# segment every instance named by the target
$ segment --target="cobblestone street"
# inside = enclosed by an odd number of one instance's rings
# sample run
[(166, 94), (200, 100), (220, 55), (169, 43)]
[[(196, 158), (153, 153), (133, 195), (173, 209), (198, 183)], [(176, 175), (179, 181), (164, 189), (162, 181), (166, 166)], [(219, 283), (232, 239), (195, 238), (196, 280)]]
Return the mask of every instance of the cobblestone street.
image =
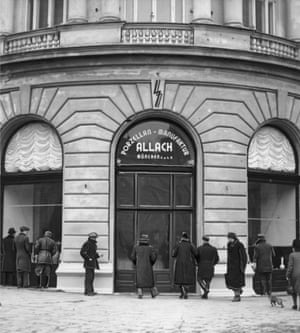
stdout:
[(14, 288), (2, 288), (0, 290), (1, 305), (0, 310), (0, 333), (11, 333), (24, 332), (28, 333), (65, 332), (75, 333), (118, 332), (186, 332), (190, 333), (203, 332), (223, 333), (228, 332), (246, 333), (253, 332), (259, 333), (272, 332), (284, 333), (300, 332), (300, 311), (291, 311), (291, 300), (287, 297), (283, 296), (285, 308), (272, 308), (265, 297), (245, 297), (241, 303), (232, 303), (228, 297), (212, 298), (206, 301), (194, 296), (187, 300), (180, 300), (175, 296), (160, 296), (156, 299), (151, 299), (148, 295), (142, 300), (137, 299), (134, 295), (98, 295), (94, 297), (87, 297), (81, 294), (33, 290), (18, 290)]

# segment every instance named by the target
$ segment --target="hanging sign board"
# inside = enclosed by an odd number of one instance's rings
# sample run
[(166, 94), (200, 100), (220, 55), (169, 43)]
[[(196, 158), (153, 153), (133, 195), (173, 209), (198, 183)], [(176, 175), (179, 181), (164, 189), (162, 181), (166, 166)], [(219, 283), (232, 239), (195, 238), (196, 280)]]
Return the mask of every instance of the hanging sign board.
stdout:
[(189, 138), (177, 125), (163, 121), (146, 121), (133, 127), (126, 132), (121, 139), (118, 146), (117, 165), (142, 164), (179, 165), (190, 166), (194, 164), (194, 150)]

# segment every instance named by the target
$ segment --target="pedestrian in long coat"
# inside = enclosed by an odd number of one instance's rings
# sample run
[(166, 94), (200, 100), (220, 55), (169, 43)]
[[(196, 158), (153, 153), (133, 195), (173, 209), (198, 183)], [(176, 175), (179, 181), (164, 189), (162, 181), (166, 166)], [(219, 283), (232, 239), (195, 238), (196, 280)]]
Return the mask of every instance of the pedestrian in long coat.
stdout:
[(233, 290), (234, 294), (233, 302), (239, 302), (241, 299), (242, 287), (246, 286), (245, 285), (245, 273), (247, 262), (247, 256), (246, 251), (244, 246), (238, 239), (235, 233), (229, 232), (227, 238), (228, 236), (227, 257), (227, 273), (225, 276), (225, 280), (226, 284), (229, 289)]
[(132, 252), (131, 257), (132, 262), (136, 265), (136, 285), (139, 299), (143, 297), (143, 288), (150, 288), (152, 297), (156, 297), (158, 294), (157, 288), (155, 286), (155, 282), (153, 270), (153, 266), (155, 263), (157, 258), (157, 254), (149, 243), (149, 237), (147, 234), (143, 234), (140, 238), (137, 245), (133, 248)]
[(95, 269), (99, 269), (99, 266), (98, 259), (100, 256), (97, 251), (97, 242), (98, 234), (94, 232), (93, 232), (88, 235), (88, 240), (83, 244), (81, 249), (80, 254), (84, 260), (85, 276), (85, 285), (84, 294), (88, 296), (92, 296), (96, 295), (93, 284), (94, 283), (95, 273)]
[(215, 265), (219, 262), (219, 257), (218, 252), (216, 248), (209, 244), (209, 236), (202, 236), (203, 245), (198, 247), (196, 255), (198, 264), (198, 272), (197, 276), (198, 282), (203, 291), (202, 299), (208, 299), (208, 294), (210, 290), (210, 284), (212, 279), (214, 275), (214, 269)]
[(293, 301), (293, 309), (297, 311), (297, 294), (299, 298), (299, 312), (300, 310), (300, 240), (294, 240), (292, 245), (293, 251), (290, 255), (289, 258), (288, 266), (286, 276), (290, 283), (292, 287), (293, 291), (292, 295)]
[(254, 250), (254, 254), (253, 258), (254, 264), (253, 268), (254, 268), (261, 285), (262, 295), (271, 295), (272, 289), (272, 280), (273, 262), (273, 258), (275, 254), (272, 246), (266, 242), (265, 236), (263, 234), (259, 234), (256, 243)]
[(39, 288), (48, 288), (50, 281), (51, 270), (53, 263), (52, 257), (54, 256), (57, 250), (55, 241), (51, 238), (53, 233), (50, 231), (45, 231), (44, 236), (37, 240), (35, 247), (35, 253), (37, 256), (37, 266), (35, 271), (39, 279)]
[(176, 246), (173, 250), (172, 256), (176, 259), (174, 277), (174, 284), (179, 286), (181, 293), (179, 297), (186, 299), (188, 298), (188, 286), (191, 286), (195, 284), (195, 274), (196, 252), (196, 248), (191, 242), (186, 232), (183, 232), (182, 235), (181, 240)]
[(3, 285), (13, 285), (15, 284), (16, 272), (16, 251), (15, 247), (14, 242), (16, 231), (14, 228), (9, 228), (8, 232), (8, 236), (5, 237), (2, 241), (1, 251), (2, 259), (2, 265), (3, 281)]
[(30, 283), (29, 278), (29, 274), (31, 270), (31, 248), (29, 240), (27, 234), (30, 229), (26, 226), (22, 226), (20, 229), (20, 233), (15, 237), (16, 257), (17, 280), (17, 284), (18, 288), (24, 287), (25, 288), (29, 287)]

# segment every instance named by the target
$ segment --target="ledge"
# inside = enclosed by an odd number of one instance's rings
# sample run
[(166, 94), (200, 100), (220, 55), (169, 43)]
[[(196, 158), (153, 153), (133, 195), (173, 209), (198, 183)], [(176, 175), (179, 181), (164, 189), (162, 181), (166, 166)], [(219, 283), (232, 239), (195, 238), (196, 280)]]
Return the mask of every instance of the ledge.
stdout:
[(120, 22), (103, 22), (93, 23), (71, 24), (63, 25), (52, 28), (31, 31), (0, 37), (0, 55), (22, 55), (38, 51), (59, 50), (71, 47), (84, 48), (88, 46), (128, 45), (129, 46), (137, 45), (146, 46), (166, 46), (171, 49), (177, 46), (192, 47), (205, 47), (246, 51), (274, 56), (280, 58), (287, 58), (295, 60), (300, 60), (299, 49), (300, 44), (286, 39), (274, 36), (258, 33), (246, 28), (229, 27), (211, 24), (199, 24), (153, 23), (130, 23)]

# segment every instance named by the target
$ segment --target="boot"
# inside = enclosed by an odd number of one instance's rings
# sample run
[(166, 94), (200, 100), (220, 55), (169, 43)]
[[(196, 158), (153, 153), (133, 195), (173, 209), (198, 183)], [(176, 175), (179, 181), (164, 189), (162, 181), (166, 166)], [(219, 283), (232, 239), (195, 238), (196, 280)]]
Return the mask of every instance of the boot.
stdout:
[(138, 293), (138, 298), (141, 299), (143, 298), (143, 292), (142, 288), (139, 288), (137, 289)]
[(179, 298), (182, 299), (183, 299), (184, 295), (184, 290), (183, 286), (180, 286), (180, 294)]
[(240, 302), (241, 300), (240, 294), (240, 290), (236, 290), (238, 291), (234, 291), (234, 297), (232, 301), (233, 302)]
[(152, 298), (154, 298), (159, 295), (159, 293), (156, 287), (152, 287), (154, 288), (151, 288), (151, 294)]
[(186, 287), (182, 287), (183, 289), (183, 297), (184, 299), (188, 299), (188, 292)]

